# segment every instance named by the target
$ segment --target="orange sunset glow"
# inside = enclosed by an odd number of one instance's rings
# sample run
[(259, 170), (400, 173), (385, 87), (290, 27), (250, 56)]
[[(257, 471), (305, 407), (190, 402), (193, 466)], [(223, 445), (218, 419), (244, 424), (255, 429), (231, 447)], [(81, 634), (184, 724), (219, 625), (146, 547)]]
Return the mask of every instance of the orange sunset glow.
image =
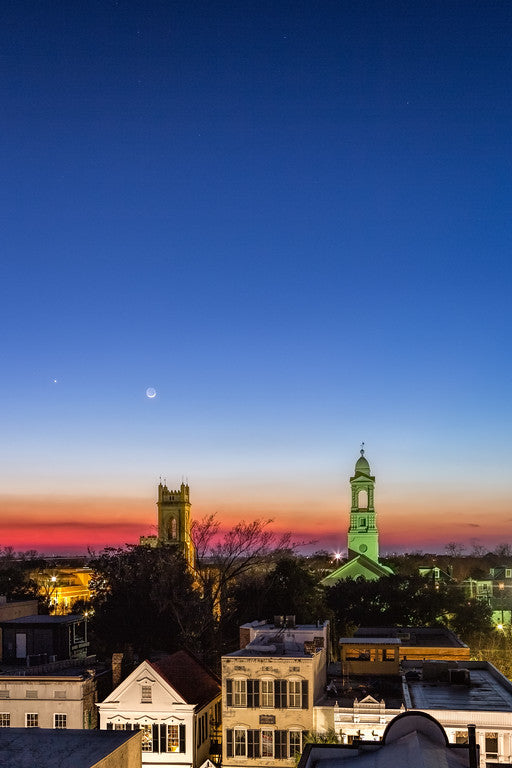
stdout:
[[(98, 551), (107, 546), (122, 546), (127, 543), (138, 543), (139, 536), (156, 533), (156, 511), (155, 498), (116, 498), (57, 496), (7, 496), (0, 498), (3, 512), (0, 527), (0, 539), (3, 545), (19, 550), (34, 549), (43, 553), (84, 553), (88, 550)], [(477, 496), (461, 501), (460, 496), (440, 499), (435, 496), (406, 500), (398, 492), (396, 501), (388, 489), (382, 500), (375, 499), (382, 552), (422, 550), (427, 551), (442, 551), (448, 541), (456, 541), (469, 548), (474, 540), (490, 548), (507, 539), (512, 534), (512, 516), (508, 501), (505, 497), (495, 502), (492, 519), (487, 520), (485, 526), (481, 522), (484, 499)], [(305, 553), (320, 549), (336, 551), (345, 549), (349, 509), (348, 493), (338, 500), (333, 492), (322, 497), (275, 499), (244, 500), (239, 492), (234, 499), (212, 504), (203, 488), (195, 502), (193, 486), (191, 490), (192, 519), (199, 519), (210, 514), (216, 514), (222, 529), (227, 529), (241, 520), (249, 521), (257, 518), (272, 519), (272, 531), (291, 534), (294, 541), (305, 545), (299, 550)]]

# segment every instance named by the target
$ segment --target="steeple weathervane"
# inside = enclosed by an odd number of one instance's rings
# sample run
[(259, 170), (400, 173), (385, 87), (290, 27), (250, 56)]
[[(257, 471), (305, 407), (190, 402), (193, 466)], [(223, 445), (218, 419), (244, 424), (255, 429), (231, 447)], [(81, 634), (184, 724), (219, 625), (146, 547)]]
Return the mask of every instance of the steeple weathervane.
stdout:
[(361, 456), (364, 456), (364, 444), (365, 446), (364, 440), (361, 444), (361, 448), (360, 450)]

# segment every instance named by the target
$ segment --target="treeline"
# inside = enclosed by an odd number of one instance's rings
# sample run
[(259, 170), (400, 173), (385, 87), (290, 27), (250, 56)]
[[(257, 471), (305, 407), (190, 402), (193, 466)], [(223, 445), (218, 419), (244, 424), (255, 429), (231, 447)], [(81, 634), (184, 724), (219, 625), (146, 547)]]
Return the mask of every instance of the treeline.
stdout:
[[(320, 552), (310, 557), (298, 556), (288, 537), (274, 537), (266, 520), (242, 523), (221, 536), (215, 518), (206, 518), (194, 531), (197, 548), (196, 568), (191, 570), (174, 547), (155, 548), (132, 546), (106, 550), (88, 562), (94, 573), (91, 583), (92, 595), (91, 605), (75, 606), (75, 610), (89, 609), (92, 650), (106, 657), (119, 650), (143, 658), (159, 652), (171, 652), (181, 647), (190, 648), (213, 668), (218, 668), (221, 654), (237, 649), (239, 624), (258, 619), (272, 620), (275, 615), (295, 615), (298, 623), (311, 623), (328, 619), (332, 626), (334, 652), (339, 636), (350, 636), (358, 626), (422, 626), (443, 625), (453, 630), (478, 654), (487, 649), (496, 651), (496, 659), (505, 653), (507, 632), (497, 635), (491, 624), (491, 610), (485, 602), (467, 598), (463, 589), (455, 582), (438, 583), (418, 575), (418, 564), (429, 565), (428, 559), (417, 554), (400, 556), (388, 561), (398, 574), (373, 582), (347, 580), (329, 588), (323, 588), (319, 581), (336, 566), (327, 553)], [(4, 549), (0, 554), (0, 593), (11, 599), (28, 599), (38, 596), (38, 587), (31, 574), (49, 567), (52, 562), (32, 552), (18, 555)], [(43, 610), (47, 609), (43, 595), (39, 594)], [(437, 556), (432, 556), (439, 567), (444, 569)]]

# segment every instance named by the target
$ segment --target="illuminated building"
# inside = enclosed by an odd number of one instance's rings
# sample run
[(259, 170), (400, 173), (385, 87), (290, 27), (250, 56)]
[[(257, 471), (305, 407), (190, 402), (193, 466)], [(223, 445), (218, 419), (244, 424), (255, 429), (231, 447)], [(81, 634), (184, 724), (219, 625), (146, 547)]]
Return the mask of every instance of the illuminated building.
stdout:
[(379, 562), (379, 549), (378, 532), (374, 502), (375, 477), (371, 473), (370, 465), (364, 454), (365, 450), (361, 449), (360, 456), (355, 465), (354, 476), (350, 478), (351, 494), (351, 507), (347, 543), (348, 554), (349, 560), (323, 579), (321, 583), (325, 586), (332, 586), (341, 580), (361, 578), (368, 580), (375, 580), (393, 574), (392, 570)]
[(160, 482), (158, 488), (157, 506), (158, 510), (158, 535), (144, 536), (140, 538), (140, 544), (148, 546), (174, 545), (178, 547), (183, 554), (189, 566), (193, 566), (195, 557), (194, 547), (190, 533), (190, 493), (188, 484), (181, 483), (180, 488), (176, 490), (170, 490), (167, 485)]
[(111, 730), (140, 730), (142, 734), (142, 765), (180, 766), (184, 768), (198, 768), (204, 764), (212, 753), (218, 757), (221, 702), (221, 689), (219, 681), (191, 654), (186, 651), (179, 651), (154, 662), (145, 660), (98, 705), (100, 716), (100, 728)]

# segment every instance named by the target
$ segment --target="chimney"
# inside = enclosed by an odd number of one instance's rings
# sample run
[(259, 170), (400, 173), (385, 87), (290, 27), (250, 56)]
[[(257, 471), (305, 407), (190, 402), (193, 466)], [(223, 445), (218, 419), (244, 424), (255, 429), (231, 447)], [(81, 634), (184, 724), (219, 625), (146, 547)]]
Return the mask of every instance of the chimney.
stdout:
[(468, 726), (469, 757), (469, 768), (477, 768), (479, 761), (478, 754), (478, 750), (476, 742), (476, 727), (473, 723)]
[(115, 689), (120, 683), (122, 679), (122, 669), (123, 653), (114, 653), (112, 656), (112, 688)]

